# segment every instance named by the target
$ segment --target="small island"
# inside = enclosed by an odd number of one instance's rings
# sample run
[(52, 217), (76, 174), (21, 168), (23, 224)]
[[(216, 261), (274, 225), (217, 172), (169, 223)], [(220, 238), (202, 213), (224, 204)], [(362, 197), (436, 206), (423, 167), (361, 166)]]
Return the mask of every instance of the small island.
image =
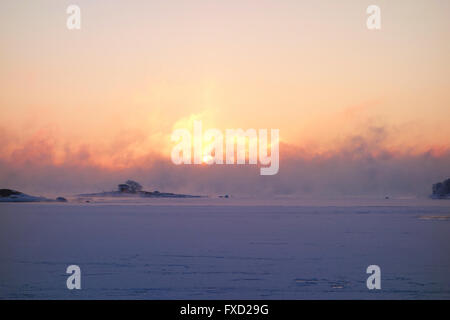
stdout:
[(68, 200), (63, 197), (58, 197), (55, 199), (51, 199), (43, 197), (29, 195), (16, 190), (8, 189), (0, 189), (0, 202), (68, 202), (66, 201)]
[(79, 196), (86, 197), (131, 197), (135, 196), (149, 198), (201, 198), (206, 196), (195, 195), (179, 194), (164, 192), (156, 191), (148, 191), (142, 190), (142, 186), (138, 182), (131, 180), (127, 180), (126, 182), (118, 185), (117, 190), (113, 191), (97, 193), (84, 194), (80, 194)]
[(450, 178), (442, 182), (439, 182), (435, 184), (433, 184), (432, 189), (432, 194), (430, 197), (434, 199), (450, 199)]
[[(143, 190), (141, 184), (133, 180), (129, 180), (124, 183), (118, 185), (117, 190), (113, 191), (96, 193), (82, 194), (76, 195), (79, 197), (132, 197), (155, 198), (203, 198), (207, 196), (196, 195), (180, 194), (156, 191), (147, 191)], [(67, 199), (63, 197), (58, 197), (54, 199), (38, 196), (29, 195), (19, 191), (10, 189), (0, 189), (0, 202), (67, 202)]]

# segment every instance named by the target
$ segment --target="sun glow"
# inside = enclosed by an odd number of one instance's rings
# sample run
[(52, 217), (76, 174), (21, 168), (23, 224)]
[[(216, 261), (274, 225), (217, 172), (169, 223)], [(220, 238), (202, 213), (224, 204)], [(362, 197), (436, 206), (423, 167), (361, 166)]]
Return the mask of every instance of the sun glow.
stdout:
[(211, 155), (207, 154), (208, 155), (204, 155), (202, 159), (203, 163), (210, 163), (214, 159)]

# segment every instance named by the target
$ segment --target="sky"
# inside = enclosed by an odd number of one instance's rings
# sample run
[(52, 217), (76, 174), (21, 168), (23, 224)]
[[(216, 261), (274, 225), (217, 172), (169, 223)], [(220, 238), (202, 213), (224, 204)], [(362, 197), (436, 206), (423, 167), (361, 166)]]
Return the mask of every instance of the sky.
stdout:
[[(0, 4), (0, 133), (3, 139), (0, 148), (0, 188), (8, 187), (30, 192), (78, 192), (112, 188), (124, 179), (134, 178), (150, 189), (212, 193), (288, 194), (399, 194), (426, 195), (432, 183), (450, 177), (450, 147), (450, 60), (450, 1), (403, 0), (239, 1), (190, 1), (38, 0), (2, 0)], [(257, 169), (252, 167), (188, 166), (175, 167), (170, 161), (171, 135), (176, 128), (189, 127), (194, 120), (202, 120), (204, 128), (280, 129), (280, 172), (273, 177), (259, 177)], [(381, 30), (368, 30), (366, 8), (374, 3), (381, 8)], [(72, 3), (81, 8), (81, 30), (68, 30), (66, 9)]]

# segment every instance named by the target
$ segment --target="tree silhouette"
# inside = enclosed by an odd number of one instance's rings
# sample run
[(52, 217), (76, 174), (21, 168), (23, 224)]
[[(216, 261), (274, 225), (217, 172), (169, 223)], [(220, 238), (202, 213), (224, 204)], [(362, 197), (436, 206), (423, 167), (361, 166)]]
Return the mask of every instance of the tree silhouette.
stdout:
[(125, 184), (127, 184), (129, 186), (130, 190), (130, 192), (135, 193), (142, 190), (142, 186), (137, 182), (132, 180), (127, 180)]

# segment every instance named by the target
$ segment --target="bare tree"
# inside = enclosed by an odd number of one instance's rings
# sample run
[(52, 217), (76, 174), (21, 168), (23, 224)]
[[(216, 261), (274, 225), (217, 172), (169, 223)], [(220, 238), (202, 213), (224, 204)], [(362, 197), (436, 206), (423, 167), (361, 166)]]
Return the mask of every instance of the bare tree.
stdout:
[(130, 188), (130, 192), (135, 193), (142, 190), (142, 186), (137, 182), (132, 180), (127, 180), (126, 183), (129, 187)]

